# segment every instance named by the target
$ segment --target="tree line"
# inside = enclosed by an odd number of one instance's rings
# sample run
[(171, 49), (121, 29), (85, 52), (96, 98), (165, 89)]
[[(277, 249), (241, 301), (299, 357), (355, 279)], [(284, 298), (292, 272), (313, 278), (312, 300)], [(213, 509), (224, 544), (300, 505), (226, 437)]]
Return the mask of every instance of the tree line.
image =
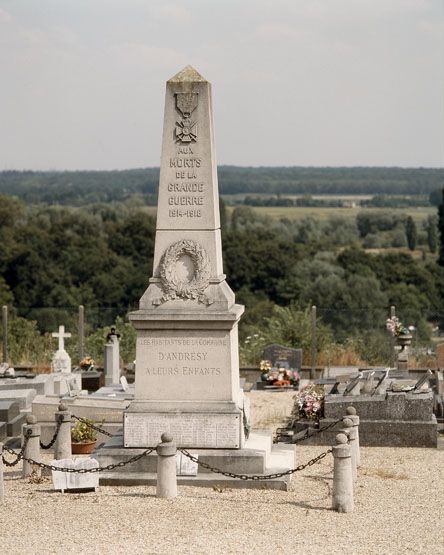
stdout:
[[(433, 202), (440, 204), (440, 191), (444, 182), (444, 169), (412, 168), (361, 168), (263, 167), (259, 168), (228, 166), (220, 166), (218, 170), (220, 193), (224, 195), (244, 194), (291, 195), (330, 195), (334, 194), (377, 195), (429, 195), (433, 193)], [(116, 171), (68, 171), (62, 172), (4, 171), (0, 172), (0, 193), (17, 196), (29, 203), (39, 203), (81, 206), (101, 202), (122, 202), (136, 195), (143, 195), (142, 203), (156, 205), (159, 176), (159, 168), (146, 168)]]

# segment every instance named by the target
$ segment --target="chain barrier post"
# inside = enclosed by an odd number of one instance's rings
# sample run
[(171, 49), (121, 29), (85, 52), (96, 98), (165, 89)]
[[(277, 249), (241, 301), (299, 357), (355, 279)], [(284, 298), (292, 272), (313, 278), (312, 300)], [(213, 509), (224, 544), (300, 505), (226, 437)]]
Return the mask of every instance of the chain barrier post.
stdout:
[(353, 481), (356, 482), (357, 478), (356, 450), (355, 448), (356, 442), (356, 436), (355, 431), (352, 420), (348, 417), (344, 417), (343, 420), (344, 429), (340, 430), (341, 433), (345, 433), (348, 439), (350, 446), (351, 461), (352, 469), (352, 473)]
[[(33, 465), (24, 459), (31, 459), (35, 461), (40, 461), (40, 436), (41, 428), (39, 424), (37, 424), (37, 420), (35, 416), (29, 413), (26, 418), (27, 423), (23, 425), (23, 440), (28, 439), (28, 440), (25, 446), (24, 455), (22, 475), (23, 478), (31, 475), (33, 470)], [(41, 468), (36, 466), (35, 471), (39, 478), (41, 475)]]
[(177, 450), (171, 434), (167, 433), (163, 433), (161, 436), (161, 442), (156, 448), (158, 457), (157, 468), (157, 481), (156, 496), (160, 498), (173, 498), (177, 497), (176, 459), (176, 454)]
[(2, 457), (3, 455), (3, 444), (4, 443), (0, 442), (0, 503), (3, 502), (4, 498), (4, 486), (3, 467)]
[(346, 408), (346, 417), (353, 421), (353, 428), (355, 432), (355, 445), (356, 463), (356, 467), (359, 468), (361, 460), (360, 453), (360, 446), (359, 431), (360, 417), (356, 413), (356, 409), (352, 406)]
[(332, 447), (333, 459), (334, 459), (333, 480), (332, 505), (333, 510), (344, 513), (352, 512), (354, 507), (353, 494), (353, 481), (351, 457), (351, 449), (346, 434), (340, 433), (336, 435), (336, 445)]
[(71, 437), (71, 414), (66, 404), (60, 403), (58, 407), (58, 411), (55, 412), (55, 418), (56, 426), (60, 425), (55, 445), (54, 454), (54, 458), (57, 460), (71, 458), (72, 454)]

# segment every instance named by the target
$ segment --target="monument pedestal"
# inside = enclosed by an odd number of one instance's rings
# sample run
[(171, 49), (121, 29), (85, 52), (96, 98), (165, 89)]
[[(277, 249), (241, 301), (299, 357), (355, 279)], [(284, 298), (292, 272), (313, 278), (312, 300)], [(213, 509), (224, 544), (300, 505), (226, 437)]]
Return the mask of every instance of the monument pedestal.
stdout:
[(230, 310), (217, 310), (199, 307), (196, 302), (188, 301), (186, 309), (164, 308), (144, 309), (131, 313), (129, 317), (137, 331), (135, 396), (124, 416), (124, 447), (151, 447), (157, 445), (161, 434), (166, 431), (172, 434), (177, 445), (186, 448), (241, 448), (244, 443), (244, 426), (247, 415), (244, 409), (244, 397), (239, 384), (237, 337), (237, 324), (244, 307), (233, 304)]

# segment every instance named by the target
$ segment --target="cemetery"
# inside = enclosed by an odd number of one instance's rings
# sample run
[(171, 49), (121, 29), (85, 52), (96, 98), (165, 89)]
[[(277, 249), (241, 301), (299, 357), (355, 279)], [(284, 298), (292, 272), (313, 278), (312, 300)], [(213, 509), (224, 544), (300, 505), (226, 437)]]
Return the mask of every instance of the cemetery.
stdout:
[[(417, 530), (427, 530), (427, 546), (436, 545), (438, 553), (441, 532), (434, 519), (443, 502), (443, 367), (410, 370), (409, 361), (412, 336), (392, 311), (386, 325), (393, 356), (386, 366), (316, 366), (316, 317), (312, 329), (311, 367), (303, 366), (304, 352), (298, 345), (266, 344), (259, 367), (249, 386), (240, 368), (238, 327), (245, 307), (237, 302), (224, 271), (214, 135), (211, 84), (189, 65), (167, 81), (153, 266), (137, 308), (127, 314), (136, 333), (134, 375), (124, 370), (120, 353), (121, 333), (113, 325), (102, 343), (104, 368), (99, 371), (80, 338), (79, 360), (74, 362), (65, 348), (71, 334), (62, 322), (52, 336), (57, 342), (49, 374), (11, 367), (8, 357), (8, 306), (3, 306), (3, 363), (0, 369), (0, 508), (6, 511), (5, 526), (18, 527), (17, 506), (25, 504), (43, 520), (56, 513), (47, 545), (48, 552), (62, 552), (68, 545), (80, 552), (78, 519), (97, 529), (98, 536), (110, 546), (95, 552), (189, 552), (187, 545), (197, 552), (250, 553), (244, 524), (251, 521), (256, 541), (280, 553), (299, 552), (307, 542), (318, 547), (335, 536), (335, 549), (345, 549), (353, 535), (353, 553), (395, 552), (400, 539), (390, 532), (397, 522), (400, 507), (409, 504), (409, 516), (417, 526), (403, 528), (402, 549), (412, 542), (421, 551)], [(38, 541), (38, 527), (27, 527), (25, 538), (8, 539), (8, 552), (29, 552), (29, 543)], [(60, 544), (64, 525), (76, 530), (67, 545)], [(280, 426), (269, 425), (271, 410), (277, 411)], [(142, 534), (137, 533), (143, 515), (151, 517)], [(221, 537), (222, 528), (230, 542), (227, 548)], [(123, 538), (119, 538), (113, 523), (118, 522)], [(295, 533), (299, 520), (305, 524)], [(309, 538), (315, 529), (318, 539)]]

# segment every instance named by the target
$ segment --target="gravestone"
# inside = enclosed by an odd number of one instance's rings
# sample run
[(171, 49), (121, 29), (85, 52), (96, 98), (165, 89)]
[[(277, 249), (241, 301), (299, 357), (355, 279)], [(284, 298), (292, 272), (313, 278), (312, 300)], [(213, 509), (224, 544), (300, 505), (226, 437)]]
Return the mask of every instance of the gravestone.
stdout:
[(52, 333), (52, 337), (57, 338), (58, 340), (58, 348), (53, 357), (52, 364), (52, 369), (54, 373), (71, 373), (71, 359), (69, 355), (64, 348), (64, 339), (72, 337), (70, 333), (65, 333), (65, 329), (64, 326), (59, 326), (59, 331)]
[[(288, 446), (276, 456), (271, 433), (252, 448), (246, 440), (248, 425), (248, 404), (239, 385), (238, 326), (244, 307), (237, 304), (223, 272), (216, 164), (213, 133), (211, 85), (189, 65), (167, 82), (153, 271), (148, 287), (139, 302), (139, 310), (130, 313), (129, 318), (137, 331), (135, 381), (135, 398), (125, 413), (123, 438), (114, 437), (94, 453), (102, 466), (130, 457), (158, 444), (162, 433), (170, 432), (178, 447), (192, 448), (202, 461), (231, 472), (264, 473), (286, 470), (295, 464), (295, 448)], [(100, 483), (129, 483), (133, 480), (155, 484), (156, 455), (149, 455), (122, 470), (101, 474)], [(179, 476), (179, 484), (209, 485), (221, 479), (200, 466), (196, 476)], [(286, 489), (290, 479), (261, 481), (262, 487)], [(224, 483), (232, 487), (244, 487), (240, 480), (224, 478)]]
[(279, 345), (280, 344), (273, 344), (266, 347), (263, 352), (262, 359), (271, 361), (272, 366), (275, 367), (279, 364), (287, 368), (297, 369), (300, 370), (302, 365), (302, 349), (297, 349)]
[(14, 437), (20, 435), (22, 425), (25, 421), (26, 415), (20, 411), (20, 406), (18, 402), (11, 400), (0, 400), (0, 422), (5, 425), (0, 427), (0, 435), (10, 437)]
[(105, 370), (105, 387), (119, 383), (120, 375), (120, 360), (119, 339), (119, 335), (116, 334), (114, 328), (111, 328), (111, 333), (108, 334), (105, 346), (104, 368)]

